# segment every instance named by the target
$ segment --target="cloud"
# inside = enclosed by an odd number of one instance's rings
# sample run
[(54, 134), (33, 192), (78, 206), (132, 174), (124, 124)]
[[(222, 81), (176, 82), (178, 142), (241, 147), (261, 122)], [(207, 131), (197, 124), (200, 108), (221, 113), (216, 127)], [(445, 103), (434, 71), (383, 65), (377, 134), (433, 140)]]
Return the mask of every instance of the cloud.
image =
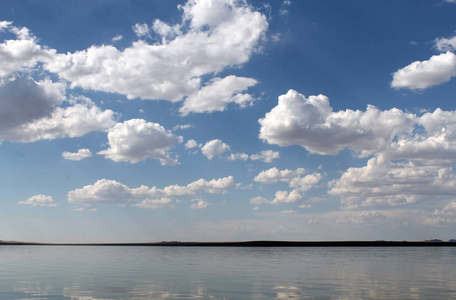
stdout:
[(300, 174), (304, 174), (305, 173), (305, 169), (303, 168), (299, 168), (295, 170), (291, 170), (287, 169), (283, 170), (280, 170), (275, 167), (265, 170), (259, 173), (254, 179), (254, 181), (264, 184), (269, 184), (276, 183), (280, 181), (287, 182), (291, 182), (292, 178)]
[(323, 177), (323, 175), (319, 173), (314, 173), (303, 177), (299, 176), (294, 177), (289, 183), (289, 186), (300, 192), (307, 191), (313, 188), (317, 184), (320, 182)]
[[(216, 1), (200, 1), (190, 0), (184, 5), (180, 6), (183, 13), (183, 22), (177, 26), (158, 21), (153, 22), (153, 30), (161, 38), (173, 31), (174, 38), (150, 44), (140, 39), (121, 51), (111, 45), (93, 46), (85, 50), (64, 54), (56, 54), (54, 60), (46, 62), (45, 69), (71, 82), (71, 86), (100, 91), (123, 94), (129, 98), (154, 99), (161, 99), (178, 102), (200, 90), (202, 76), (219, 72), (228, 67), (237, 66), (247, 63), (253, 53), (257, 51), (268, 26), (265, 16), (259, 12), (253, 11), (245, 1), (222, 0)], [(138, 35), (143, 36), (150, 32), (150, 26), (143, 24), (136, 24), (135, 31)], [(237, 79), (243, 84), (235, 84), (237, 89), (254, 84), (252, 79)], [(206, 102), (204, 110), (220, 109), (220, 102), (216, 106)], [(236, 95), (234, 101), (245, 103), (246, 99)]]
[(439, 51), (441, 52), (452, 51), (456, 50), (456, 36), (449, 38), (437, 38), (435, 41), (435, 48)]
[[(456, 55), (449, 51), (442, 54), (432, 56), (428, 61), (416, 61), (405, 67), (396, 71), (393, 75), (393, 80), (391, 84), (392, 88), (406, 88), (414, 90), (421, 90), (447, 82), (453, 77), (456, 76)], [(443, 41), (439, 46), (444, 47), (445, 43)], [(445, 47), (449, 47), (448, 42)]]
[(64, 86), (60, 83), (54, 83), (46, 80), (37, 82), (29, 78), (17, 77), (6, 81), (0, 88), (0, 140), (7, 140), (21, 142), (31, 142), (46, 139), (53, 139), (65, 137), (77, 137), (82, 136), (92, 131), (104, 130), (114, 125), (116, 116), (112, 110), (101, 111), (90, 99), (82, 97), (69, 99), (65, 99)]
[(177, 164), (177, 160), (171, 158), (168, 153), (169, 149), (180, 139), (172, 134), (172, 132), (168, 131), (158, 123), (147, 122), (142, 119), (132, 119), (122, 123), (118, 123), (113, 127), (108, 130), (108, 140), (109, 148), (97, 153), (117, 162), (123, 162), (127, 161), (131, 163), (135, 163), (150, 158), (160, 160), (162, 165)]
[(271, 144), (276, 144), (282, 146), (299, 145), (305, 148), (311, 153), (336, 155), (345, 148), (349, 148), (357, 152), (362, 156), (367, 156), (381, 151), (390, 146), (393, 139), (402, 132), (410, 129), (414, 116), (395, 108), (387, 111), (381, 111), (370, 104), (365, 112), (349, 110), (333, 112), (327, 97), (323, 95), (306, 97), (292, 89), (288, 93), (279, 97), (278, 105), (265, 115), (259, 122), (261, 126), (259, 137)]
[(271, 202), (266, 199), (262, 197), (255, 197), (250, 200), (250, 204), (256, 205), (260, 205), (270, 203), (268, 202)]
[(64, 86), (46, 81), (37, 82), (30, 78), (26, 77), (13, 77), (0, 82), (0, 133), (37, 120), (42, 118), (49, 117), (54, 110), (55, 105), (61, 104), (65, 97), (64, 92)]
[(141, 208), (152, 209), (156, 209), (168, 207), (173, 208), (173, 204), (172, 206), (173, 201), (171, 199), (167, 198), (160, 198), (162, 199), (158, 199), (150, 200), (151, 199), (144, 200), (139, 203), (132, 205)]
[(228, 160), (234, 161), (237, 160), (241, 160), (246, 161), (249, 157), (250, 156), (244, 153), (231, 153), (229, 157), (228, 155)]
[(29, 198), (25, 201), (22, 201), (18, 202), (19, 204), (24, 205), (39, 206), (43, 207), (45, 206), (50, 207), (54, 207), (58, 205), (54, 203), (52, 197), (41, 194), (40, 195), (36, 195)]
[(206, 156), (207, 158), (211, 160), (212, 159), (216, 156), (218, 156), (226, 152), (231, 150), (229, 145), (228, 145), (224, 143), (220, 140), (219, 139), (215, 139), (210, 141), (209, 141), (201, 148), (202, 154)]
[(193, 209), (202, 209), (207, 208), (209, 204), (206, 202), (200, 199), (195, 199), (191, 201), (193, 202), (197, 202), (193, 204), (192, 203), (190, 207)]
[(235, 103), (242, 107), (246, 106), (254, 101), (254, 98), (249, 94), (241, 93), (257, 83), (257, 81), (251, 78), (247, 78), (230, 75), (224, 78), (214, 78), (205, 86), (196, 92), (188, 96), (179, 110), (184, 117), (190, 113), (201, 113), (219, 111), (224, 111), (229, 103)]
[(191, 139), (192, 140), (188, 140), (185, 144), (185, 148), (190, 149), (194, 148), (198, 146), (197, 142), (195, 140)]
[(70, 160), (79, 161), (86, 158), (91, 157), (92, 155), (91, 151), (88, 149), (79, 149), (78, 152), (75, 153), (67, 152), (66, 151), (62, 153), (62, 156), (66, 159)]
[(151, 29), (150, 28), (146, 23), (140, 24), (138, 23), (133, 26), (132, 27), (133, 30), (135, 34), (139, 37), (145, 37), (150, 36)]
[(123, 39), (123, 36), (121, 35), (117, 35), (111, 39), (113, 40), (111, 41), (115, 42)]
[(369, 160), (366, 166), (358, 168), (353, 167), (344, 172), (340, 179), (333, 180), (329, 184), (331, 187), (327, 194), (339, 196), (343, 198), (343, 203), (349, 207), (368, 206), (394, 206), (414, 203), (421, 200), (427, 199), (431, 200), (443, 197), (453, 196), (456, 192), (456, 177), (451, 167), (427, 166), (423, 166), (417, 165), (412, 162), (391, 162), (381, 157), (374, 157)]
[(32, 68), (40, 61), (49, 61), (53, 59), (56, 51), (52, 49), (48, 49), (36, 44), (36, 38), (31, 34), (27, 28), (19, 28), (12, 25), (12, 22), (2, 21), (0, 23), (0, 34), (4, 31), (14, 34), (17, 39), (4, 40), (0, 45), (0, 76), (6, 76), (16, 71), (23, 71)]
[(296, 190), (292, 190), (291, 192), (285, 191), (278, 191), (276, 192), (274, 200), (269, 203), (273, 204), (285, 204), (296, 203), (302, 200), (303, 200), (303, 196)]
[(280, 157), (280, 153), (276, 151), (268, 150), (263, 151), (259, 152), (261, 153), (250, 155), (250, 159), (253, 160), (260, 160), (264, 162), (269, 163), (273, 162), (274, 159), (279, 159)]
[[(235, 187), (234, 179), (231, 175), (227, 177), (208, 181), (200, 179), (185, 186), (173, 185), (168, 186), (162, 189), (155, 187), (150, 188), (144, 185), (137, 188), (130, 188), (123, 184), (113, 180), (103, 179), (99, 180), (92, 185), (87, 185), (80, 189), (73, 190), (68, 193), (68, 202), (80, 204), (127, 204), (131, 203), (135, 206), (148, 208), (165, 202), (164, 198), (183, 197), (196, 195), (200, 193), (219, 194), (224, 194)], [(167, 200), (166, 205), (171, 204)]]

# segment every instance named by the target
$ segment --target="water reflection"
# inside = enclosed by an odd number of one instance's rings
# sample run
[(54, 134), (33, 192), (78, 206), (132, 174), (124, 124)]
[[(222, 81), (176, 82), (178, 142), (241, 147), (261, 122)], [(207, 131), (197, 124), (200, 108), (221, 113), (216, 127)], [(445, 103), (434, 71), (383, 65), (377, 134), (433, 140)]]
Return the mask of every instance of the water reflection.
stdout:
[(360, 249), (356, 248), (196, 248), (101, 247), (0, 247), (0, 299), (73, 299), (77, 300), (96, 299), (393, 299), (456, 299), (456, 249), (384, 248)]

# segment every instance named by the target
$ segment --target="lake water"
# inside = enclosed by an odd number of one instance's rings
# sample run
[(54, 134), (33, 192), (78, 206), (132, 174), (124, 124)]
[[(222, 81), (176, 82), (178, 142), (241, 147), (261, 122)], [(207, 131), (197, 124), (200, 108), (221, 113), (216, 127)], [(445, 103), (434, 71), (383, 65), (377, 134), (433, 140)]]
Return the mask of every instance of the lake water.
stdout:
[(145, 247), (31, 246), (0, 246), (0, 299), (76, 299), (80, 300), (97, 299), (434, 299), (456, 299), (456, 248), (287, 248)]

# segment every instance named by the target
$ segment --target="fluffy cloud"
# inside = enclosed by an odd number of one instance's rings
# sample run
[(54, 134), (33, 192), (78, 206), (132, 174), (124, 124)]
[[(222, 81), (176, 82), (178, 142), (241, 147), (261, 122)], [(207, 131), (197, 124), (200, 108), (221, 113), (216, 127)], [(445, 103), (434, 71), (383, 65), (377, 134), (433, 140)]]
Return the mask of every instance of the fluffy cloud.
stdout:
[(250, 202), (251, 204), (256, 205), (266, 204), (270, 202), (266, 199), (262, 197), (255, 197), (250, 200)]
[(269, 163), (273, 162), (274, 159), (279, 159), (280, 157), (280, 153), (276, 151), (268, 150), (264, 150), (257, 154), (250, 155), (250, 159), (253, 160), (260, 160), (264, 162)]
[(292, 190), (291, 192), (285, 191), (278, 191), (276, 192), (274, 200), (269, 203), (273, 204), (287, 204), (296, 203), (302, 200), (303, 196), (296, 190)]
[(299, 176), (294, 177), (289, 183), (290, 188), (291, 187), (295, 189), (294, 190), (302, 192), (307, 191), (314, 187), (315, 187), (315, 185), (319, 183), (323, 177), (323, 175), (319, 173), (314, 173), (303, 177)]
[[(366, 111), (358, 111), (349, 110), (333, 112), (328, 99), (322, 95), (307, 98), (295, 91), (291, 90), (285, 95), (280, 96), (278, 105), (266, 114), (264, 118), (259, 120), (261, 125), (260, 137), (270, 143), (285, 146), (296, 144), (302, 146), (312, 153), (336, 155), (345, 148), (349, 148), (363, 157), (386, 152), (390, 156), (400, 157), (399, 152), (406, 152), (405, 148), (413, 144), (422, 143), (438, 142), (443, 140), (447, 143), (454, 139), (452, 134), (456, 121), (455, 112), (445, 112), (439, 109), (432, 113), (426, 113), (421, 117), (395, 108), (384, 111), (369, 105)], [(444, 142), (441, 149), (447, 146)]]
[(201, 149), (202, 154), (206, 156), (208, 159), (212, 159), (216, 156), (218, 156), (226, 152), (231, 150), (229, 145), (228, 145), (224, 143), (220, 140), (219, 139), (215, 139), (206, 143)]
[(40, 194), (42, 195), (36, 195), (31, 197), (24, 201), (20, 201), (19, 204), (23, 205), (27, 205), (38, 206), (45, 207), (43, 206), (54, 207), (58, 205), (54, 203), (52, 198), (53, 197), (44, 195)]
[(256, 84), (256, 80), (250, 78), (238, 77), (232, 75), (224, 78), (213, 78), (210, 83), (197, 92), (189, 96), (184, 102), (182, 106), (179, 110), (183, 116), (187, 115), (192, 112), (195, 113), (200, 113), (218, 111), (224, 111), (229, 103), (235, 103), (243, 107), (254, 101), (253, 97), (249, 94), (241, 93), (250, 87)]
[(84, 186), (83, 188), (74, 190), (68, 193), (68, 202), (82, 204), (112, 203), (123, 204), (134, 203), (135, 206), (149, 208), (155, 208), (155, 206), (160, 204), (167, 205), (172, 203), (164, 199), (175, 197), (183, 197), (195, 195), (201, 193), (207, 193), (214, 194), (219, 193), (223, 194), (235, 187), (234, 179), (231, 175), (227, 177), (208, 181), (200, 179), (185, 186), (174, 185), (168, 186), (162, 189), (155, 187), (150, 188), (146, 186), (142, 186), (138, 188), (130, 188), (123, 184), (113, 180), (102, 179), (91, 185)]
[[(56, 54), (54, 59), (46, 64), (46, 69), (71, 82), (72, 86), (77, 86), (87, 89), (123, 94), (130, 98), (155, 99), (163, 99), (171, 101), (179, 101), (199, 91), (202, 76), (220, 71), (227, 67), (240, 65), (248, 61), (252, 53), (258, 49), (259, 44), (269, 26), (264, 15), (251, 9), (245, 1), (223, 0), (191, 0), (181, 7), (183, 14), (183, 24), (170, 26), (160, 21), (154, 21), (153, 29), (160, 38), (174, 36), (171, 40), (164, 39), (160, 42), (149, 44), (142, 40), (133, 43), (132, 46), (121, 51), (111, 45), (93, 46), (85, 50), (64, 54)], [(254, 84), (252, 79), (224, 79), (219, 81), (240, 81), (230, 91), (234, 93)], [(137, 25), (134, 31), (140, 35), (151, 34), (149, 26)], [(229, 100), (245, 103), (248, 99), (241, 95)], [(205, 109), (220, 109), (220, 103), (215, 105), (206, 102)], [(224, 94), (230, 94), (225, 89)]]
[(114, 161), (119, 162), (127, 161), (134, 163), (150, 158), (160, 160), (162, 165), (173, 164), (177, 164), (176, 160), (169, 157), (168, 150), (178, 141), (178, 137), (174, 136), (170, 131), (165, 130), (160, 124), (148, 122), (142, 119), (133, 119), (117, 124), (108, 131), (108, 138), (109, 148), (98, 153)]
[[(115, 113), (110, 110), (102, 111), (86, 98), (66, 99), (64, 93), (64, 85), (47, 81), (36, 82), (29, 78), (21, 78), (7, 79), (0, 87), (0, 140), (6, 140), (22, 142), (31, 142), (44, 139), (53, 139), (65, 137), (77, 137), (82, 136), (92, 131), (103, 130), (114, 125)], [(65, 107), (56, 106), (66, 103)]]
[(300, 174), (304, 174), (305, 173), (305, 169), (303, 168), (299, 168), (295, 170), (291, 170), (287, 169), (283, 170), (280, 170), (275, 167), (265, 170), (259, 173), (254, 179), (254, 181), (264, 184), (268, 184), (275, 183), (281, 181), (286, 182), (290, 182), (292, 178)]
[(47, 49), (36, 44), (36, 38), (31, 34), (27, 28), (19, 28), (12, 25), (12, 22), (2, 21), (0, 23), (0, 34), (5, 31), (16, 35), (16, 39), (4, 40), (0, 45), (0, 76), (5, 76), (14, 72), (28, 69), (33, 67), (40, 61), (50, 61), (55, 54), (55, 50)]
[(205, 201), (199, 199), (195, 199), (191, 201), (196, 202), (196, 203), (191, 204), (191, 206), (189, 206), (193, 209), (202, 209), (207, 208), (209, 204)]
[(66, 159), (70, 160), (79, 161), (86, 158), (91, 157), (92, 155), (91, 151), (88, 149), (79, 149), (78, 152), (75, 153), (67, 152), (66, 151), (62, 153), (62, 156)]
[(189, 140), (185, 143), (185, 147), (188, 149), (190, 149), (194, 148), (198, 146), (197, 142), (195, 140), (191, 139), (192, 140)]
[[(393, 75), (393, 79), (391, 86), (395, 88), (406, 88), (410, 89), (421, 90), (447, 82), (453, 77), (456, 76), (456, 55), (449, 51), (442, 54), (432, 56), (428, 61), (416, 61), (405, 67), (396, 71)], [(436, 47), (449, 47), (448, 41), (442, 42)]]
[(250, 156), (244, 153), (231, 153), (229, 157), (228, 155), (228, 159), (232, 161), (239, 160), (241, 160), (246, 161), (249, 157)]
[(64, 98), (64, 86), (59, 84), (55, 84), (48, 81), (37, 82), (30, 78), (26, 77), (13, 77), (0, 82), (0, 132), (8, 131), (14, 128), (37, 120), (45, 117), (49, 117), (54, 110), (54, 106), (60, 104)]
[(366, 166), (358, 168), (350, 168), (338, 179), (330, 182), (331, 189), (327, 192), (330, 194), (340, 196), (344, 199), (343, 203), (350, 207), (380, 205), (400, 205), (413, 203), (426, 198), (431, 200), (447, 196), (454, 196), (456, 192), (456, 177), (451, 167), (427, 166), (423, 166), (417, 165), (412, 162), (391, 162), (380, 157), (374, 157), (369, 160)]

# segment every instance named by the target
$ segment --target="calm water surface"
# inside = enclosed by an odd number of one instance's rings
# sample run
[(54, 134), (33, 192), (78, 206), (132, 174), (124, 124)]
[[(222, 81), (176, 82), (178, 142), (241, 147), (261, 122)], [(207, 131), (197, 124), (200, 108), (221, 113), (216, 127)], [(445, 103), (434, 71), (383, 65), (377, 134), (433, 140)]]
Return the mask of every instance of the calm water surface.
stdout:
[(456, 248), (261, 248), (177, 247), (99, 247), (73, 246), (0, 246), (0, 299), (189, 299), (426, 299), (456, 299)]

